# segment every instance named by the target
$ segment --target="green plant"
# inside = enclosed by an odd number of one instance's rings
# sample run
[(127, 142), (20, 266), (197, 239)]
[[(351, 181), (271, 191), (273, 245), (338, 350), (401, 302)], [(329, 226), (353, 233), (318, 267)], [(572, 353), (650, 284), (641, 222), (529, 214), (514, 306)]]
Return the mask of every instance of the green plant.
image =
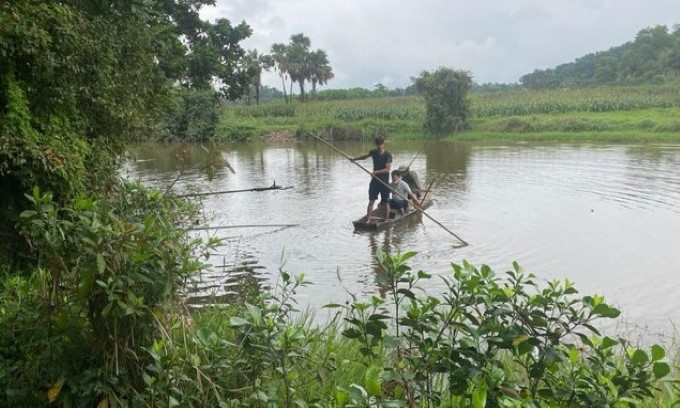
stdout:
[(292, 315), (295, 311), (293, 294), (300, 288), (309, 284), (302, 275), (291, 277), (288, 273), (281, 271), (281, 281), (277, 288), (281, 291), (265, 298), (259, 306), (245, 303), (247, 315), (230, 317), (231, 326), (238, 329), (240, 338), (239, 346), (242, 352), (241, 357), (235, 365), (250, 378), (258, 378), (264, 381), (254, 383), (254, 388), (249, 398), (255, 403), (266, 405), (277, 401), (287, 408), (296, 403), (296, 389), (304, 385), (298, 383), (300, 372), (296, 370), (294, 360), (306, 358), (306, 349), (310, 340), (307, 328), (300, 324), (293, 323)]
[(217, 243), (190, 239), (176, 226), (189, 220), (194, 210), (188, 205), (136, 184), (122, 183), (107, 200), (81, 196), (62, 206), (55, 202), (50, 193), (42, 193), (36, 188), (28, 198), (34, 208), (21, 213), (20, 231), (35, 255), (34, 272), (29, 275), (10, 275), (3, 281), (0, 342), (2, 364), (0, 385), (11, 392), (0, 395), (0, 404), (32, 406), (59, 400), (62, 404), (85, 405), (106, 400), (112, 403), (144, 388), (142, 373), (148, 361), (141, 349), (152, 342), (158, 329), (158, 317), (170, 313), (184, 279), (203, 267), (194, 255)]
[[(348, 328), (342, 333), (347, 337), (358, 340), (362, 346), (361, 353), (373, 359), (381, 348), (392, 351), (380, 379), (390, 386), (390, 393), (372, 392), (372, 397), (380, 404), (404, 399), (408, 405), (493, 407), (500, 406), (618, 406), (636, 403), (652, 396), (654, 381), (665, 378), (671, 372), (663, 349), (656, 344), (649, 352), (632, 346), (626, 339), (602, 336), (594, 326), (597, 319), (618, 317), (619, 312), (598, 296), (575, 297), (577, 291), (569, 281), (553, 281), (541, 289), (534, 281), (535, 277), (524, 273), (516, 263), (502, 280), (487, 266), (478, 269), (467, 263), (452, 266), (454, 276), (442, 278), (448, 291), (439, 297), (419, 293), (417, 283), (431, 277), (420, 270), (415, 276), (406, 262), (416, 254), (409, 252), (392, 257), (380, 253), (376, 258), (386, 273), (381, 280), (390, 296), (390, 304), (375, 298), (369, 303), (355, 302), (348, 305), (328, 305), (346, 308)], [(389, 304), (394, 308), (391, 313), (384, 308)]]

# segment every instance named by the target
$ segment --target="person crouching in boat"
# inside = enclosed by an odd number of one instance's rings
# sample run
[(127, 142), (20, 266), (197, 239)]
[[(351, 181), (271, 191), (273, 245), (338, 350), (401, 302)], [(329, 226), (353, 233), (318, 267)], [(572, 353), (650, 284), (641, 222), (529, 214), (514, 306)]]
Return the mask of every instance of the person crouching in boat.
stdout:
[(417, 196), (412, 191), (409, 185), (406, 181), (402, 180), (402, 176), (400, 170), (394, 170), (391, 172), (392, 180), (391, 187), (397, 194), (393, 192), (392, 197), (389, 201), (390, 207), (395, 210), (399, 210), (403, 216), (408, 207), (408, 202), (405, 198), (411, 199), (416, 207), (419, 207), (419, 202)]

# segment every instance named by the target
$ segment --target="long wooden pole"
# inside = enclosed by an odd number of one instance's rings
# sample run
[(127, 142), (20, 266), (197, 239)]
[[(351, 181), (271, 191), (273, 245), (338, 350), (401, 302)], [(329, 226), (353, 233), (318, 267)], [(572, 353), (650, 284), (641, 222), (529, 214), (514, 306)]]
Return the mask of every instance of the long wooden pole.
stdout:
[(434, 183), (435, 180), (433, 179), (430, 183), (421, 200), (421, 206), (423, 202), (424, 203), (425, 200), (430, 191), (431, 188)]
[(414, 157), (408, 165), (407, 168), (407, 170), (410, 170), (410, 167), (418, 156), (423, 152), (429, 142), (429, 139), (423, 146), (420, 150)]
[[(346, 154), (327, 141), (315, 135), (310, 133), (313, 137), (332, 148), (334, 150), (339, 153), (346, 158), (356, 165), (365, 172), (373, 177), (372, 173), (364, 167), (352, 159)], [(458, 240), (465, 246), (469, 245), (466, 241), (459, 237), (458, 235), (451, 231), (420, 208), (415, 206), (413, 207), (423, 214), (432, 221), (434, 222), (456, 238)], [(408, 198), (402, 195), (393, 189), (386, 183), (379, 178), (376, 177), (377, 180), (387, 187), (394, 193), (403, 199), (408, 200)]]

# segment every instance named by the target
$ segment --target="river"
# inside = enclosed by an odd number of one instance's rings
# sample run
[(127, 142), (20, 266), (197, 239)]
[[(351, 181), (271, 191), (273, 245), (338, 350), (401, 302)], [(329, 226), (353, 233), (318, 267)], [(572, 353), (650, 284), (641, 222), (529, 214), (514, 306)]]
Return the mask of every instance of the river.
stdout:
[[(434, 180), (432, 195), (436, 202), (426, 213), (470, 244), (460, 248), (455, 237), (428, 218), (376, 233), (354, 233), (351, 221), (365, 213), (369, 175), (327, 146), (312, 141), (238, 145), (213, 155), (199, 145), (141, 145), (131, 150), (131, 158), (125, 168), (127, 176), (164, 189), (177, 178), (180, 167), (185, 170), (172, 188), (179, 193), (236, 190), (273, 185), (293, 187), (283, 190), (210, 195), (201, 198), (205, 206), (205, 226), (256, 226), (197, 232), (225, 237), (225, 244), (209, 260), (215, 267), (191, 283), (188, 296), (198, 303), (216, 299), (246, 283), (271, 288), (277, 280), (279, 268), (295, 274), (302, 273), (314, 284), (299, 291), (297, 298), (302, 306), (321, 312), (320, 305), (347, 299), (349, 293), (364, 296), (381, 293), (376, 283), (375, 251), (417, 251), (412, 267), (437, 275), (449, 275), (451, 262), (468, 261), (476, 265), (487, 264), (499, 274), (510, 269), (514, 260), (540, 280), (570, 279), (582, 295), (600, 294), (623, 311), (621, 328), (672, 337), (673, 324), (680, 315), (680, 195), (680, 143), (653, 144), (510, 142), (396, 141), (387, 143), (397, 166), (411, 163), (425, 186)], [(349, 155), (360, 155), (373, 147), (370, 143), (338, 142), (334, 144)], [(435, 278), (425, 287), (430, 293), (444, 290)], [(357, 162), (369, 168), (372, 161)], [(214, 165), (207, 172), (206, 162)]]

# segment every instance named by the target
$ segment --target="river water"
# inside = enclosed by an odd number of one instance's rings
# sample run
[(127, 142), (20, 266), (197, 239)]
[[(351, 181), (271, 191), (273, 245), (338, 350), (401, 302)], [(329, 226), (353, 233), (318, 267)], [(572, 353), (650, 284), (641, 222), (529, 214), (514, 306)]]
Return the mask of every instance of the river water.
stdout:
[[(294, 274), (301, 273), (314, 284), (301, 290), (296, 297), (302, 306), (317, 310), (324, 304), (348, 299), (348, 292), (360, 296), (381, 294), (376, 282), (375, 252), (418, 251), (411, 266), (436, 275), (449, 275), (451, 262), (468, 261), (476, 265), (487, 264), (499, 274), (510, 269), (514, 260), (542, 281), (568, 278), (583, 295), (600, 294), (624, 312), (618, 324), (641, 332), (670, 336), (680, 313), (680, 144), (546, 143), (419, 141), (387, 142), (396, 166), (411, 163), (425, 186), (433, 181), (432, 195), (436, 202), (426, 213), (470, 244), (461, 248), (456, 238), (427, 217), (377, 233), (355, 233), (351, 222), (365, 213), (369, 175), (327, 146), (313, 142), (235, 145), (216, 155), (198, 145), (141, 145), (130, 151), (133, 158), (126, 166), (127, 176), (164, 188), (177, 179), (179, 168), (185, 169), (173, 188), (178, 194), (189, 191), (214, 192), (272, 186), (293, 186), (285, 190), (208, 195), (200, 198), (205, 206), (204, 225), (229, 228), (198, 232), (202, 235), (215, 234), (226, 239), (223, 247), (209, 259), (216, 266), (188, 285), (189, 297), (198, 303), (215, 300), (245, 284), (271, 288), (277, 282), (279, 268)], [(349, 155), (360, 155), (373, 147), (370, 143), (338, 142), (334, 144)], [(425, 287), (431, 293), (444, 290), (435, 278)], [(370, 169), (372, 161), (357, 162)]]

